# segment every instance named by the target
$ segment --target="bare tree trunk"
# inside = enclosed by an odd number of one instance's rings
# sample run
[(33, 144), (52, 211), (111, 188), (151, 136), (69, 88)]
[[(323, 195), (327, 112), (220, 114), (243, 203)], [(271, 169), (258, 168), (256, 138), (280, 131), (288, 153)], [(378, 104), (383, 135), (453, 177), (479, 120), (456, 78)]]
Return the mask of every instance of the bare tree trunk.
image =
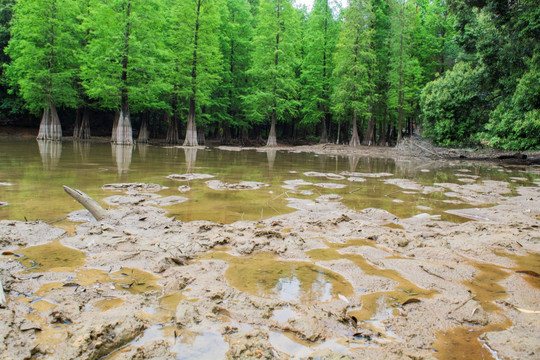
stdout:
[(84, 109), (82, 118), (82, 122), (81, 122), (78, 134), (79, 134), (79, 139), (90, 139), (91, 137), (90, 127), (89, 123), (89, 119), (90, 115), (88, 109)]
[(133, 143), (132, 128), (130, 120), (129, 108), (127, 102), (127, 98), (122, 101), (122, 105), (118, 120), (117, 126), (116, 127), (116, 131), (113, 128), (113, 133), (116, 132), (116, 139), (117, 140), (112, 142), (118, 145), (132, 145)]
[(374, 144), (374, 134), (375, 134), (374, 130), (375, 126), (374, 121), (374, 117), (372, 116), (370, 116), (367, 127), (366, 131), (366, 135), (364, 141), (364, 145), (366, 145), (370, 146)]
[(205, 144), (205, 133), (204, 128), (200, 127), (197, 130), (197, 134), (198, 144), (203, 145)]
[(144, 144), (148, 143), (149, 137), (150, 137), (148, 129), (148, 121), (146, 116), (144, 116), (142, 120), (141, 124), (137, 141), (140, 144)]
[(360, 139), (358, 135), (357, 124), (357, 114), (356, 110), (354, 110), (353, 115), (353, 129), (351, 138), (349, 144), (349, 146), (356, 147), (361, 145)]
[(328, 114), (326, 112), (325, 115), (322, 120), (321, 123), (321, 137), (319, 142), (322, 143), (328, 143), (327, 121)]
[(193, 97), (190, 100), (187, 127), (185, 140), (183, 144), (185, 146), (198, 146), (196, 125), (195, 122), (195, 101)]
[(243, 126), (241, 130), (241, 142), (242, 146), (246, 146), (250, 145), (249, 137), (249, 133), (247, 127)]
[(81, 120), (80, 112), (80, 108), (77, 108), (76, 113), (76, 118), (73, 127), (73, 139), (77, 140), (80, 139), (80, 135), (79, 135)]
[(266, 145), (268, 147), (275, 147), (277, 146), (276, 129), (276, 110), (274, 109), (272, 113), (272, 119), (270, 131), (268, 139)]
[(115, 111), (114, 117), (112, 130), (111, 141), (112, 143), (116, 143), (117, 139), (117, 129), (119, 121), (120, 113), (117, 111)]
[(342, 123), (338, 122), (337, 127), (338, 127), (336, 140), (336, 144), (339, 144), (340, 140), (340, 136), (341, 124)]
[(179, 144), (180, 140), (179, 139), (178, 124), (175, 117), (170, 118), (172, 117), (167, 113), (164, 114), (164, 119), (169, 125), (167, 130), (166, 139), (166, 143), (171, 144)]
[(60, 141), (62, 137), (62, 131), (59, 119), (54, 103), (51, 101), (48, 106), (44, 108), (44, 110), (37, 139), (40, 140), (47, 140)]

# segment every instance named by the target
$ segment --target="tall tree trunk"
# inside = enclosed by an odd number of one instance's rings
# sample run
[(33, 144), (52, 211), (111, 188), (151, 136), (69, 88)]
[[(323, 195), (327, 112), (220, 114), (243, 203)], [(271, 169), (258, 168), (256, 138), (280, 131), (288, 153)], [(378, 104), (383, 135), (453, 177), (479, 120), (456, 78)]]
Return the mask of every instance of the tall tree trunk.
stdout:
[(148, 128), (148, 118), (147, 116), (143, 116), (140, 127), (137, 142), (141, 144), (147, 144), (150, 136)]
[(195, 120), (195, 100), (192, 98), (190, 98), (189, 105), (189, 109), (187, 127), (185, 140), (183, 144), (185, 146), (198, 146), (197, 135)]
[(127, 101), (127, 95), (122, 101), (121, 111), (120, 111), (116, 128), (112, 130), (116, 132), (116, 141), (111, 141), (118, 145), (129, 145), (133, 144), (132, 128), (131, 124), (130, 119), (129, 107)]
[(167, 130), (166, 139), (166, 143), (169, 144), (177, 144), (179, 143), (179, 139), (178, 124), (175, 117), (171, 117), (168, 113), (164, 113), (164, 121), (168, 123), (169, 125)]
[(200, 127), (197, 130), (197, 134), (198, 144), (203, 145), (205, 144), (205, 133), (204, 128)]
[(266, 146), (270, 147), (274, 147), (277, 146), (276, 129), (276, 110), (274, 109), (272, 113), (270, 133), (269, 134)]
[(325, 112), (324, 116), (321, 122), (321, 137), (319, 142), (322, 143), (328, 143), (327, 121), (328, 114)]
[(249, 137), (249, 133), (246, 125), (241, 128), (241, 145), (244, 146), (249, 146), (250, 144)]
[(37, 138), (39, 140), (46, 140), (61, 141), (62, 135), (62, 131), (58, 115), (53, 101), (51, 100), (48, 106), (45, 107), (40, 125), (39, 132)]
[(349, 146), (356, 147), (361, 145), (360, 139), (358, 135), (357, 124), (357, 112), (358, 111), (354, 110), (353, 115), (353, 126), (352, 135), (349, 144)]
[(115, 111), (114, 116), (112, 130), (111, 137), (111, 141), (112, 143), (116, 143), (117, 137), (117, 130), (120, 114), (118, 111)]
[(73, 127), (73, 139), (77, 140), (80, 139), (80, 135), (79, 134), (81, 121), (80, 108), (78, 107), (76, 111), (76, 116), (75, 121)]
[(337, 127), (338, 127), (336, 140), (336, 144), (339, 144), (340, 142), (340, 138), (341, 124), (342, 123), (338, 122)]
[(397, 142), (401, 141), (402, 137), (402, 130), (403, 108), (403, 90), (402, 86), (403, 68), (403, 42), (404, 20), (404, 5), (403, 5), (400, 13), (401, 17), (401, 29), (400, 42), (399, 77), (398, 100), (398, 129)]
[(191, 82), (192, 90), (189, 99), (189, 109), (187, 127), (185, 140), (183, 144), (185, 146), (198, 146), (196, 124), (195, 120), (196, 106), (196, 99), (197, 87), (196, 83), (197, 79), (198, 51), (198, 42), (200, 22), (199, 23), (200, 15), (201, 0), (197, 0), (197, 8), (195, 25), (194, 42), (194, 48), (193, 52)]
[[(266, 145), (268, 147), (273, 147), (277, 146), (276, 130), (277, 104), (276, 98), (277, 94), (277, 76), (279, 60), (280, 31), (278, 27), (278, 32), (276, 35), (275, 48), (274, 71), (273, 80), (274, 84), (273, 89), (273, 104), (271, 118), (271, 126), (269, 136)], [(277, 22), (279, 25), (280, 19), (280, 7), (278, 2), (277, 11)]]
[(91, 138), (91, 134), (90, 127), (89, 122), (90, 124), (89, 116), (90, 118), (89, 110), (84, 108), (83, 112), (82, 121), (80, 125), (79, 132), (79, 139), (85, 139), (83, 140), (89, 139)]

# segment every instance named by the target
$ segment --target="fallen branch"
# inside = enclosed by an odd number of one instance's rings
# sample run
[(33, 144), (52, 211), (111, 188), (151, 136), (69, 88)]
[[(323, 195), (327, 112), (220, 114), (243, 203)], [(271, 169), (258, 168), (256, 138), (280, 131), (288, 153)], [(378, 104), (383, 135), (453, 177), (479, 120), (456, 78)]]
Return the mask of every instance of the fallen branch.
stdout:
[(6, 300), (3, 288), (3, 286), (2, 281), (0, 276), (0, 308), (5, 308), (7, 304), (7, 300)]
[(413, 141), (411, 141), (412, 144), (429, 153), (440, 158), (442, 158), (442, 156), (422, 146)]
[(97, 221), (103, 220), (106, 216), (106, 210), (101, 207), (98, 203), (89, 196), (83, 192), (79, 190), (70, 188), (70, 187), (64, 185), (63, 187), (65, 191), (88, 210), (94, 217)]

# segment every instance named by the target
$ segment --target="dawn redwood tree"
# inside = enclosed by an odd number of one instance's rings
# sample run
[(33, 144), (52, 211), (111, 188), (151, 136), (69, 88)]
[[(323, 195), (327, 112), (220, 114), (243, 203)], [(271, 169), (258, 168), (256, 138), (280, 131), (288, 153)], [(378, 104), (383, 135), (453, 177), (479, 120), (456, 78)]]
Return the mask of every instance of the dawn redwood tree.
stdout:
[(161, 34), (166, 29), (162, 14), (165, 10), (163, 4), (160, 0), (137, 1), (131, 0), (112, 0), (108, 2), (97, 0), (91, 0), (91, 10), (83, 25), (89, 32), (89, 38), (83, 57), (81, 72), (84, 86), (89, 97), (98, 101), (103, 109), (112, 109), (116, 111), (111, 141), (117, 144), (132, 144), (133, 140), (130, 113), (131, 107), (136, 111), (167, 108), (162, 95), (171, 89), (164, 75), (168, 53)]
[(245, 98), (249, 108), (249, 115), (255, 123), (260, 123), (270, 117), (271, 126), (266, 146), (277, 146), (276, 127), (276, 121), (286, 121), (297, 114), (299, 103), (297, 96), (299, 85), (296, 73), (298, 65), (298, 57), (297, 48), (300, 43), (300, 19), (297, 10), (293, 8), (291, 0), (261, 0), (258, 12), (256, 34), (254, 40), (253, 63), (249, 72), (253, 79), (253, 86), (250, 92)]
[(61, 140), (62, 132), (60, 121), (56, 110), (56, 106), (75, 107), (77, 102), (77, 93), (75, 85), (75, 75), (78, 64), (74, 55), (78, 42), (73, 39), (77, 36), (78, 28), (76, 23), (77, 9), (77, 2), (70, 0), (45, 0), (41, 1), (27, 0), (19, 0), (13, 8), (13, 18), (11, 24), (11, 38), (5, 52), (11, 57), (11, 62), (7, 69), (7, 75), (12, 87), (18, 91), (24, 100), (27, 108), (34, 113), (42, 112), (42, 118), (38, 135), (38, 139), (47, 140)]
[(181, 99), (187, 101), (188, 114), (186, 134), (184, 142), (184, 146), (198, 146), (198, 141), (196, 123), (196, 117), (202, 108), (210, 104), (212, 92), (219, 82), (222, 65), (219, 38), (220, 15), (227, 10), (221, 0), (184, 0), (176, 2), (171, 11), (171, 26), (170, 37), (171, 49), (173, 56), (170, 68), (171, 82), (174, 86), (173, 112), (178, 113)]
[(345, 11), (343, 24), (339, 36), (339, 40), (336, 46), (334, 76), (338, 79), (333, 93), (334, 111), (343, 117), (352, 114), (352, 133), (349, 146), (360, 146), (360, 139), (358, 133), (358, 118), (367, 119), (371, 116), (370, 110), (373, 102), (374, 90), (374, 70), (375, 54), (372, 44), (373, 29), (371, 25), (373, 18), (371, 0), (349, 0), (348, 6)]
[(315, 0), (312, 10), (309, 14), (304, 40), (305, 48), (305, 54), (303, 59), (301, 80), (302, 86), (302, 110), (303, 116), (302, 123), (308, 125), (315, 125), (320, 124), (321, 128), (320, 143), (328, 143), (328, 138), (327, 126), (331, 119), (331, 110), (330, 97), (333, 85), (333, 79), (332, 74), (334, 67), (333, 55), (337, 41), (339, 30), (338, 24), (333, 15), (333, 5), (331, 0)]
[(406, 0), (392, 0), (390, 20), (391, 20), (390, 46), (390, 59), (388, 79), (389, 79), (388, 106), (392, 113), (397, 112), (397, 141), (401, 141), (404, 124), (404, 117), (408, 115), (411, 111), (410, 103), (413, 102), (410, 98), (416, 96), (418, 102), (419, 91), (417, 88), (417, 83), (421, 75), (418, 60), (412, 53), (413, 41), (412, 37), (415, 29), (415, 4), (407, 2)]
[(247, 73), (250, 67), (251, 59), (251, 43), (253, 36), (252, 18), (250, 4), (245, 0), (226, 0), (227, 11), (222, 13), (220, 36), (220, 43), (223, 65), (220, 84), (212, 97), (212, 117), (219, 123), (223, 133), (223, 142), (228, 143), (231, 139), (231, 127), (246, 129), (249, 124), (245, 115), (243, 98), (247, 94), (249, 87), (249, 79)]

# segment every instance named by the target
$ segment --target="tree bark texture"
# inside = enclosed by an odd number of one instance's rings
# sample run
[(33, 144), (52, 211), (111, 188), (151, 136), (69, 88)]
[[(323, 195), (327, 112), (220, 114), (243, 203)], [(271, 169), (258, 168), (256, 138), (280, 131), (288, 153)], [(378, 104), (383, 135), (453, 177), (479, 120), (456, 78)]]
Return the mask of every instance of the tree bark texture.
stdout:
[(116, 128), (113, 128), (113, 134), (116, 133), (116, 140), (111, 141), (115, 144), (120, 145), (132, 145), (133, 143), (132, 128), (130, 120), (129, 108), (125, 102), (122, 107), (121, 111), (120, 111)]
[(67, 193), (71, 196), (88, 210), (94, 217), (97, 221), (103, 220), (106, 216), (106, 210), (101, 207), (98, 203), (82, 191), (75, 189), (69, 187), (64, 185), (63, 187), (66, 193)]
[(164, 117), (165, 122), (169, 124), (168, 127), (166, 137), (166, 143), (169, 144), (179, 144), (179, 137), (178, 124), (175, 117), (173, 115), (172, 119), (169, 114), (165, 114)]
[(358, 134), (357, 125), (357, 114), (356, 110), (354, 110), (353, 115), (353, 126), (352, 135), (349, 144), (349, 146), (356, 147), (361, 145), (360, 139)]
[(83, 112), (82, 121), (81, 121), (78, 133), (78, 139), (84, 140), (89, 139), (91, 138), (90, 125), (89, 117), (90, 117), (89, 111), (86, 108)]
[(149, 137), (148, 125), (147, 124), (148, 122), (146, 118), (144, 118), (141, 123), (141, 124), (137, 141), (137, 142), (141, 144), (145, 143), (144, 144), (148, 143)]
[(37, 138), (39, 140), (47, 140), (60, 141), (62, 137), (62, 131), (58, 115), (54, 103), (51, 101), (47, 107), (45, 107), (40, 125), (39, 132)]
[(276, 112), (277, 111), (273, 110), (272, 115), (271, 126), (270, 131), (266, 145), (268, 147), (275, 147), (277, 146), (276, 127)]

